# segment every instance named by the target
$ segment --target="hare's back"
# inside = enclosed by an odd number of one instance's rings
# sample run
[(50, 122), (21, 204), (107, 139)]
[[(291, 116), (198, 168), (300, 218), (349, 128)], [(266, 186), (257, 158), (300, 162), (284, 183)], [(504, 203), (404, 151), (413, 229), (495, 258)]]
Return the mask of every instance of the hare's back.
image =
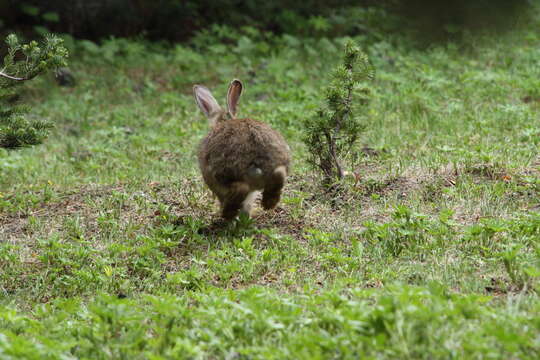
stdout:
[(290, 159), (289, 148), (282, 136), (265, 123), (249, 119), (234, 119), (217, 124), (203, 141), (199, 153), (199, 159), (201, 167), (213, 170), (217, 178), (226, 178), (228, 182), (243, 178), (247, 170), (254, 167), (259, 168), (265, 173), (270, 174), (277, 166), (289, 166)]

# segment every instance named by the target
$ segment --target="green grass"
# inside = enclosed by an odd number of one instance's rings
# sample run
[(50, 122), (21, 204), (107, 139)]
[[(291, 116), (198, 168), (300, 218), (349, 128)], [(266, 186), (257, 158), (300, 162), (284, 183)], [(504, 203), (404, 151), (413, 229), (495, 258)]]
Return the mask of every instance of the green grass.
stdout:
[[(195, 40), (196, 47), (180, 46), (167, 48), (119, 39), (109, 41), (99, 48), (85, 42), (74, 43), (72, 66), (78, 81), (75, 88), (58, 88), (51, 79), (35, 80), (24, 94), (33, 106), (31, 116), (48, 119), (57, 127), (44, 145), (15, 152), (0, 152), (0, 359), (135, 358), (322, 359), (333, 358), (469, 358), (534, 359), (540, 357), (540, 199), (540, 66), (540, 17), (539, 13), (511, 32), (494, 36), (469, 36), (460, 44), (448, 43), (417, 51), (398, 37), (381, 40), (358, 38), (378, 71), (361, 143), (348, 164), (347, 194), (333, 207), (318, 185), (320, 178), (307, 166), (305, 149), (301, 143), (302, 121), (311, 116), (324, 97), (321, 91), (346, 39), (300, 39), (287, 36), (270, 38), (246, 28), (234, 43), (208, 32)], [(209, 127), (193, 101), (190, 86), (196, 82), (210, 86), (223, 104), (227, 82), (237, 76), (247, 85), (239, 113), (266, 121), (283, 133), (293, 148), (294, 164), (282, 201), (275, 212), (257, 212), (252, 220), (243, 219), (227, 228), (216, 224), (218, 206), (203, 184), (196, 165), (196, 147)]]

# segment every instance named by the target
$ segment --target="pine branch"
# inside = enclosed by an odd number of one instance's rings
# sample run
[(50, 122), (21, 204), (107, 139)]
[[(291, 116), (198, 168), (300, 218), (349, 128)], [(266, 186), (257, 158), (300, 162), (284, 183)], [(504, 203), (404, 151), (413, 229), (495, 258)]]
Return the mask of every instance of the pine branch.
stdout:
[(28, 78), (20, 78), (11, 76), (2, 72), (0, 72), (0, 77), (3, 77), (11, 80), (18, 81), (25, 81), (30, 79)]
[(12, 99), (16, 98), (15, 88), (28, 80), (32, 79), (46, 71), (61, 66), (65, 66), (68, 51), (62, 46), (62, 39), (49, 34), (40, 45), (35, 40), (27, 44), (20, 44), (16, 36), (12, 34), (5, 39), (8, 46), (7, 53), (3, 61), (4, 67), (0, 72), (0, 147), (12, 149), (41, 143), (48, 134), (51, 124), (40, 120), (29, 120), (24, 116), (27, 111), (25, 107), (14, 105)]

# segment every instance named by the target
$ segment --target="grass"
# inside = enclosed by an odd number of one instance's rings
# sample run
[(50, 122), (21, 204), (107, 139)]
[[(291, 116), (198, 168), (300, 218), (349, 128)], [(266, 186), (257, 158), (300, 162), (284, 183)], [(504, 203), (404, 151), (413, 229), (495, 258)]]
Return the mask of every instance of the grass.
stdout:
[[(323, 97), (321, 91), (346, 39), (299, 39), (288, 36), (269, 38), (249, 28), (234, 43), (208, 32), (194, 40), (195, 47), (177, 46), (170, 48), (115, 38), (98, 47), (83, 40), (72, 45), (72, 68), (78, 80), (75, 88), (58, 88), (51, 79), (36, 80), (24, 94), (33, 106), (31, 116), (52, 120), (57, 128), (44, 145), (15, 152), (0, 152), (0, 359), (132, 358), (159, 359), (172, 358), (295, 358), (538, 358), (540, 351), (539, 293), (540, 261), (540, 170), (539, 13), (508, 34), (468, 36), (462, 44), (448, 43), (418, 51), (398, 37), (381, 40), (358, 37), (378, 71), (361, 144), (349, 162), (348, 192), (334, 209), (319, 187), (319, 177), (307, 167), (305, 149), (301, 143), (302, 121), (311, 116)], [(225, 227), (217, 225), (217, 205), (200, 178), (196, 163), (196, 146), (208, 129), (191, 96), (191, 85), (196, 82), (211, 86), (223, 104), (227, 82), (237, 76), (247, 85), (239, 114), (261, 119), (283, 132), (294, 152), (293, 171), (278, 209)]]

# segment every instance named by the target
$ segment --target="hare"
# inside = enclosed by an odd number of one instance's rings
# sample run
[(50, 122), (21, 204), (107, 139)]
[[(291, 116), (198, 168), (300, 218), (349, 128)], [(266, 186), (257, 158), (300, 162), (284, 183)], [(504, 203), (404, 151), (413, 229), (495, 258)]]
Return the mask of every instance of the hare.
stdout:
[(194, 85), (193, 90), (195, 99), (199, 107), (209, 120), (211, 129), (207, 136), (201, 142), (198, 153), (199, 166), (204, 180), (207, 185), (220, 201), (222, 217), (226, 220), (233, 220), (241, 211), (249, 216), (258, 191), (262, 191), (262, 205), (264, 209), (273, 209), (279, 201), (289, 168), (290, 162), (290, 149), (281, 134), (266, 124), (252, 119), (240, 119), (236, 117), (238, 104), (243, 88), (242, 82), (235, 79), (230, 83), (227, 95), (227, 109), (222, 109), (208, 89), (200, 85)]

